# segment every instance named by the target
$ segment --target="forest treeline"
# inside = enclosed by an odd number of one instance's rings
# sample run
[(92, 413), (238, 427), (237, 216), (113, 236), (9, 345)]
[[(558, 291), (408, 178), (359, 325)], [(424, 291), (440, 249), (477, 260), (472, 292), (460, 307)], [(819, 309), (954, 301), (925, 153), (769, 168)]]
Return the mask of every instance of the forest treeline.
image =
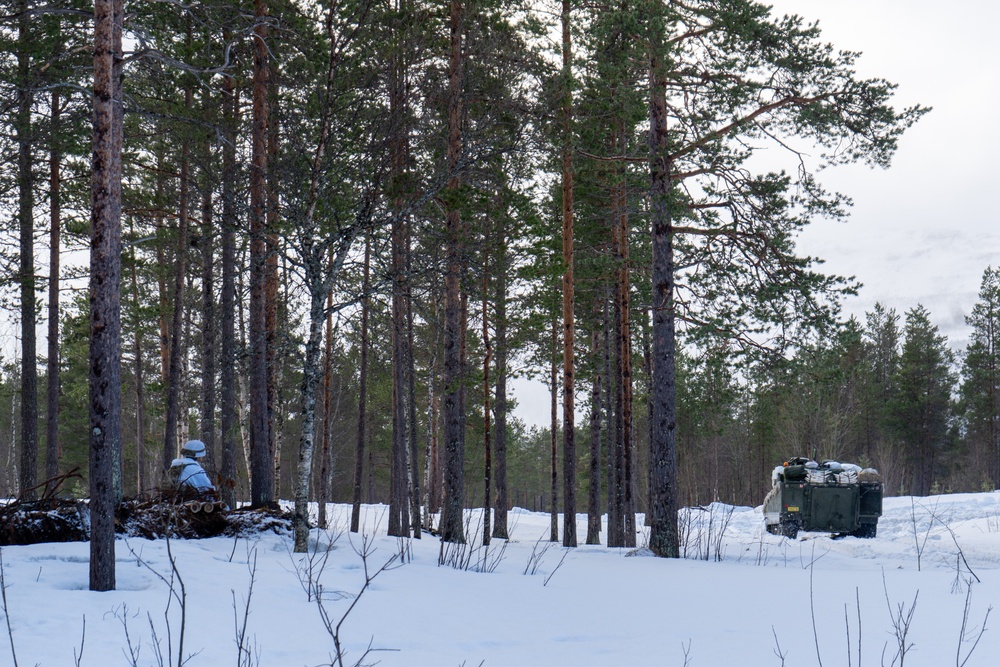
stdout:
[[(851, 279), (827, 275), (795, 250), (795, 236), (811, 219), (846, 216), (850, 200), (821, 186), (817, 171), (849, 161), (887, 167), (900, 137), (928, 109), (892, 107), (893, 84), (855, 75), (855, 54), (824, 43), (817, 25), (750, 0), (512, 2), (508, 0), (289, 0), (187, 3), (60, 0), (4, 0), (0, 32), (2, 184), (5, 316), (19, 332), (5, 346), (0, 417), (0, 496), (39, 494), (61, 472), (81, 471), (62, 491), (86, 496), (95, 444), (94, 341), (115, 333), (121, 360), (111, 400), (120, 402), (120, 436), (111, 445), (115, 496), (155, 493), (181, 442), (197, 436), (207, 444), (207, 464), (228, 501), (265, 505), (279, 498), (385, 503), (390, 534), (416, 534), (430, 526), (448, 540), (466, 540), (463, 507), (491, 506), (483, 536), (505, 537), (511, 506), (552, 510), (552, 539), (560, 539), (557, 512), (590, 514), (587, 542), (598, 541), (605, 513), (608, 545), (634, 544), (636, 512), (652, 517), (654, 551), (676, 554), (676, 503), (761, 502), (772, 466), (791, 454), (841, 458), (881, 468), (890, 492), (974, 489), (1000, 484), (995, 327), (997, 275), (989, 270), (970, 323), (975, 334), (960, 364), (919, 305), (903, 315), (879, 306), (862, 322), (841, 318), (839, 302), (858, 288)], [(551, 387), (551, 425), (531, 429), (511, 416), (510, 381), (525, 375)], [(121, 322), (94, 316), (111, 303)], [(576, 545), (575, 528), (562, 527), (563, 543)], [(109, 282), (121, 291), (100, 301)]]

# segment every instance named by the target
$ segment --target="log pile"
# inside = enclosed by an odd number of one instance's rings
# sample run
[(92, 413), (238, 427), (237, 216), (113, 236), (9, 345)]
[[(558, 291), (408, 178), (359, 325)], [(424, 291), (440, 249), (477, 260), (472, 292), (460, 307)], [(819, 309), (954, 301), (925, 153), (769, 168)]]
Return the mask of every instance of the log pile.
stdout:
[[(151, 539), (197, 539), (221, 536), (232, 537), (246, 537), (265, 532), (290, 535), (292, 531), (292, 515), (275, 504), (259, 508), (241, 508), (231, 512), (222, 502), (213, 498), (194, 495), (181, 495), (172, 491), (154, 493), (146, 496), (126, 499), (117, 507), (115, 518), (116, 533), (124, 536)], [(30, 490), (46, 489), (42, 499), (18, 499), (0, 507), (0, 546), (89, 540), (90, 528), (89, 508), (85, 500), (56, 497), (59, 488), (68, 478), (80, 476), (74, 471)]]

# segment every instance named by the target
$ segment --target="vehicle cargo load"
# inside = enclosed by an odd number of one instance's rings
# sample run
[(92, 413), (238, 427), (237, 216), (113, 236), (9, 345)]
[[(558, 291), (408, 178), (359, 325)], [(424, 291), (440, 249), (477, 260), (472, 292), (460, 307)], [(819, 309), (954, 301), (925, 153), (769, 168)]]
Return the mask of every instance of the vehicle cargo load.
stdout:
[(772, 488), (765, 498), (763, 508), (766, 529), (773, 534), (780, 534), (794, 539), (800, 531), (819, 531), (865, 538), (875, 538), (877, 529), (877, 521), (882, 512), (883, 484), (878, 471), (872, 468), (862, 468), (856, 464), (827, 461), (820, 463), (804, 457), (796, 457), (775, 468), (772, 474)]

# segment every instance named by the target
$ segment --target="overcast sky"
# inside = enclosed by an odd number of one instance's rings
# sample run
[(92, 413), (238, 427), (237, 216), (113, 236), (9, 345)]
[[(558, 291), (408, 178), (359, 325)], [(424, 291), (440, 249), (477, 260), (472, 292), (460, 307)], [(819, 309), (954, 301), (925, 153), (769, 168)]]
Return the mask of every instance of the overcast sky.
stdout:
[[(879, 301), (901, 314), (920, 303), (930, 310), (931, 318), (955, 349), (964, 350), (969, 333), (964, 320), (975, 302), (984, 269), (1000, 264), (1000, 232), (997, 225), (997, 162), (1000, 157), (1000, 126), (997, 122), (1000, 91), (1000, 41), (995, 36), (1000, 20), (1000, 3), (989, 0), (955, 0), (947, 4), (928, 0), (772, 0), (775, 14), (794, 13), (820, 24), (824, 40), (843, 50), (863, 52), (856, 66), (861, 77), (881, 77), (897, 84), (896, 107), (918, 104), (934, 108), (903, 136), (890, 170), (872, 169), (860, 165), (834, 168), (820, 174), (825, 186), (850, 196), (855, 202), (847, 222), (814, 221), (799, 242), (803, 253), (825, 259), (825, 272), (856, 277), (863, 285), (858, 296), (846, 300), (844, 313), (862, 318)], [(531, 424), (548, 424), (546, 389), (539, 383), (516, 383), (514, 390), (520, 404), (516, 414)]]
[(856, 276), (864, 285), (859, 296), (845, 303), (846, 312), (861, 315), (878, 300), (902, 313), (920, 302), (930, 310), (932, 320), (957, 348), (964, 349), (969, 332), (963, 319), (975, 302), (984, 269), (1000, 262), (1000, 234), (997, 227), (996, 160), (1000, 150), (1000, 127), (996, 122), (1000, 88), (1000, 44), (994, 35), (1000, 20), (1000, 4), (983, 0), (959, 0), (945, 4), (923, 0), (773, 0), (775, 13), (794, 13), (819, 22), (825, 39), (841, 49), (863, 52), (857, 67), (862, 76), (880, 76), (898, 84), (897, 99), (901, 107), (917, 103), (934, 108), (903, 136), (896, 156), (889, 170), (872, 170), (862, 166), (841, 167), (822, 174), (823, 182), (855, 199), (848, 223), (818, 221), (802, 236), (802, 250), (825, 259), (828, 272)]

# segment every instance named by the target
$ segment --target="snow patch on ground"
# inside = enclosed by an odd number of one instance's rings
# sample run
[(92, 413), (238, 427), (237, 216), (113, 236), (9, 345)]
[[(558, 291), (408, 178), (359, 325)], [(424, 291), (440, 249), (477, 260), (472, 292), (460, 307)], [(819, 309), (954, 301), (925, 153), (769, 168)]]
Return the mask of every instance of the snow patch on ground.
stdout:
[[(184, 650), (190, 667), (237, 663), (236, 632), (250, 595), (246, 644), (265, 666), (329, 665), (335, 644), (323, 625), (316, 594), (334, 623), (356, 602), (340, 629), (350, 665), (374, 648), (365, 661), (389, 667), (606, 665), (683, 665), (686, 655), (690, 665), (779, 665), (778, 645), (788, 665), (816, 664), (817, 643), (825, 664), (843, 664), (844, 653), (862, 643), (864, 664), (878, 664), (885, 649), (886, 665), (894, 653), (891, 610), (916, 604), (908, 637), (907, 665), (934, 667), (953, 663), (961, 641), (963, 612), (971, 582), (970, 616), (965, 632), (977, 632), (988, 607), (1000, 606), (1000, 492), (913, 498), (886, 498), (877, 538), (869, 540), (804, 532), (794, 541), (764, 532), (760, 508), (713, 505), (681, 512), (687, 560), (651, 558), (641, 515), (636, 550), (584, 545), (572, 550), (547, 543), (550, 516), (517, 508), (510, 512), (511, 540), (479, 545), (480, 512), (469, 512), (469, 531), (475, 535), (460, 569), (437, 565), (443, 549), (433, 535), (407, 541), (385, 536), (385, 506), (364, 506), (364, 537), (347, 533), (350, 506), (329, 505), (335, 528), (312, 533), (309, 554), (293, 554), (291, 536), (268, 532), (252, 537), (170, 541), (126, 538), (116, 542), (118, 591), (90, 593), (87, 542), (3, 547), (1, 554), (9, 617), (0, 610), (0, 665), (13, 664), (5, 626), (9, 622), (19, 665), (72, 666), (83, 640), (82, 666), (125, 665), (128, 641), (140, 648), (138, 665), (157, 665), (151, 623), (164, 653), (178, 648), (181, 602), (170, 594), (184, 584)], [(967, 665), (993, 665), (1000, 650), (1000, 633), (987, 630)], [(392, 561), (362, 594), (365, 575)], [(577, 535), (586, 536), (586, 515), (577, 516)], [(368, 548), (367, 563), (358, 554)]]

